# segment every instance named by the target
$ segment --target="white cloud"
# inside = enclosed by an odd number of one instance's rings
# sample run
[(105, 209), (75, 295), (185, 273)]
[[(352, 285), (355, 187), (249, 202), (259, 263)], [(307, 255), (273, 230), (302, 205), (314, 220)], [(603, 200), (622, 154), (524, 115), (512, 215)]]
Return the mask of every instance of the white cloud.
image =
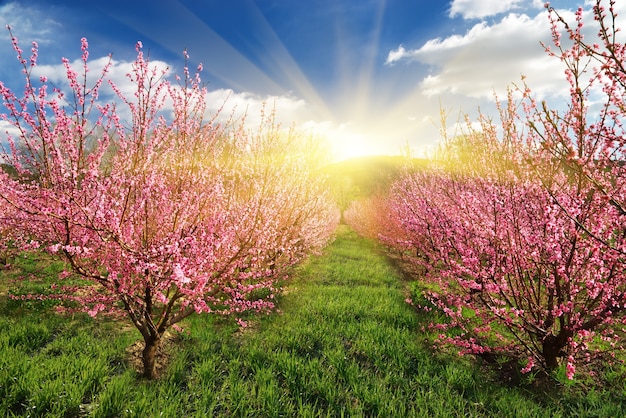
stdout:
[(43, 14), (40, 9), (26, 6), (22, 3), (10, 2), (0, 6), (0, 24), (2, 24), (2, 30), (7, 25), (11, 26), (14, 35), (21, 39), (27, 40), (28, 42), (35, 41), (41, 44), (46, 44), (51, 43), (55, 40), (55, 36), (50, 36), (63, 25)]
[(0, 120), (0, 140), (6, 140), (8, 136), (14, 137), (15, 138), (20, 135), (20, 130), (8, 121), (4, 120)]
[(276, 115), (275, 122), (284, 126), (299, 125), (305, 123), (310, 117), (308, 104), (302, 99), (291, 96), (268, 95), (264, 96), (258, 95), (248, 92), (236, 92), (231, 89), (218, 89), (209, 91), (207, 97), (207, 109), (210, 115), (215, 115), (219, 112), (219, 119), (223, 121), (232, 118), (236, 121), (245, 117), (246, 124), (252, 128), (258, 127), (262, 122), (262, 112), (268, 117), (272, 112)]
[(551, 37), (547, 12), (542, 12), (532, 18), (525, 14), (510, 13), (494, 24), (483, 22), (476, 24), (463, 35), (452, 35), (443, 39), (439, 38), (430, 40), (417, 49), (408, 50), (401, 46), (388, 54), (387, 63), (392, 64), (402, 61), (419, 62), (430, 66), (431, 73), (422, 80), (421, 86), (424, 93), (430, 96), (448, 92), (476, 98), (491, 98), (495, 90), (502, 95), (505, 88), (513, 82), (519, 82), (521, 75), (526, 76), (528, 82), (538, 94), (556, 94), (565, 92), (563, 69), (557, 60), (548, 56), (540, 43), (550, 41)]
[[(87, 79), (83, 82), (84, 72), (82, 60), (76, 59), (70, 63), (70, 67), (77, 75), (78, 84), (84, 83), (88, 91), (93, 88), (96, 82), (101, 76), (106, 65), (110, 63), (105, 76), (105, 81), (101, 86), (98, 93), (98, 102), (115, 103), (118, 115), (122, 121), (130, 121), (132, 117), (130, 110), (115, 93), (109, 85), (108, 80), (114, 83), (127, 100), (134, 101), (136, 87), (126, 75), (133, 72), (132, 62), (115, 60), (107, 56), (96, 58), (89, 58), (88, 63)], [(64, 64), (60, 62), (58, 64), (46, 65), (38, 65), (33, 68), (31, 77), (36, 84), (40, 77), (45, 76), (50, 84), (64, 92), (66, 99), (71, 99), (67, 70)], [(165, 73), (169, 75), (169, 66), (166, 62), (157, 60), (150, 60), (151, 67), (155, 69), (157, 74)], [(50, 88), (47, 94), (52, 94)], [(168, 110), (167, 105), (164, 110)]]
[(402, 44), (395, 50), (393, 50), (389, 52), (385, 63), (387, 65), (392, 65), (396, 62), (400, 61), (406, 58), (410, 58), (410, 50), (408, 53)]
[[(274, 112), (276, 116), (274, 121), (286, 127), (293, 126), (300, 126), (312, 118), (311, 107), (302, 99), (287, 95), (259, 95), (248, 92), (237, 92), (231, 89), (218, 89), (208, 91), (206, 98), (207, 112), (207, 118), (215, 117), (222, 122), (237, 122), (245, 119), (246, 126), (252, 129), (259, 127), (262, 122), (263, 112), (267, 116)], [(94, 85), (107, 63), (111, 62), (106, 75), (106, 80), (111, 80), (128, 100), (133, 100), (136, 86), (126, 75), (132, 72), (133, 62), (113, 60), (106, 56), (88, 60), (89, 71), (86, 84), (88, 88)], [(69, 88), (67, 77), (67, 71), (63, 63), (52, 65), (40, 65), (34, 68), (32, 74), (35, 80), (44, 75), (55, 86), (67, 92)], [(116, 110), (122, 121), (129, 121), (131, 117), (128, 107), (116, 96), (106, 82), (101, 87), (99, 101), (116, 102)], [(169, 77), (178, 72), (164, 61), (152, 60), (150, 65), (155, 68), (157, 75), (164, 71)], [(79, 74), (78, 82), (82, 82), (83, 64), (81, 60), (74, 60), (69, 66)], [(171, 103), (166, 102), (163, 109), (166, 113), (171, 109)]]
[(5, 120), (0, 120), (0, 162), (4, 162), (4, 152), (10, 153), (9, 147), (9, 143), (8, 139), (10, 135), (14, 140), (18, 138), (20, 134), (20, 130), (14, 126), (9, 122)]
[(14, 64), (18, 65), (11, 42), (11, 37), (5, 26), (10, 26), (12, 34), (17, 38), (20, 46), (24, 51), (24, 55), (27, 60), (29, 59), (32, 42), (36, 42), (41, 46), (46, 46), (51, 45), (60, 40), (60, 36), (63, 32), (61, 23), (60, 23), (46, 15), (39, 9), (35, 7), (29, 7), (22, 3), (12, 2), (0, 5), (0, 62), (5, 66)]
[[(501, 99), (506, 99), (506, 89), (513, 83), (520, 84), (522, 75), (526, 76), (526, 81), (536, 99), (546, 99), (555, 107), (564, 106), (569, 95), (569, 88), (564, 75), (564, 68), (558, 59), (548, 56), (540, 42), (551, 45), (550, 23), (542, 1), (532, 0), (533, 11), (527, 7), (524, 13), (509, 13), (467, 26), (467, 31), (425, 41), (415, 49), (407, 41), (388, 52), (386, 63), (390, 73), (400, 76), (411, 72), (417, 76), (416, 81), (406, 80), (416, 88), (407, 88), (406, 98), (398, 109), (420, 113), (428, 116), (437, 126), (439, 108), (453, 119), (458, 111), (460, 115), (468, 114), (472, 120), (477, 115), (478, 109), (485, 114), (497, 115), (494, 99), (494, 92)], [(431, 129), (424, 122), (415, 136), (411, 130), (405, 134), (413, 143), (427, 145), (438, 140), (437, 130)], [(597, 31), (597, 23), (593, 22), (591, 13), (588, 8), (585, 12), (585, 39), (590, 42)], [(574, 22), (573, 10), (558, 10), (567, 22)], [(561, 41), (566, 45), (569, 39), (565, 34)], [(626, 10), (626, 1), (619, 7)], [(526, 7), (532, 2), (526, 0)], [(450, 130), (454, 127), (446, 123)]]
[[(126, 74), (132, 70), (131, 63), (122, 61), (117, 61), (113, 60), (108, 57), (99, 57), (101, 58), (89, 59), (88, 64), (89, 69), (86, 83), (88, 87), (92, 86), (100, 76), (107, 63), (111, 64), (108, 70), (107, 78), (113, 81), (126, 93), (133, 93), (126, 88), (129, 83), (127, 80)], [(63, 64), (59, 62), (58, 64), (46, 65), (39, 65), (32, 69), (32, 76), (36, 78), (44, 76), (52, 83), (59, 88), (68, 88), (67, 70)], [(70, 63), (70, 68), (77, 73), (80, 82), (83, 72), (83, 63), (79, 58)], [(157, 61), (152, 64), (154, 65), (167, 67), (167, 64)]]
[(16, 58), (16, 53), (13, 48), (9, 32), (6, 28), (7, 24), (11, 29), (12, 35), (16, 37), (24, 59), (28, 62), (31, 55), (32, 42), (37, 42), (40, 51), (39, 64), (50, 56), (50, 50), (57, 51), (58, 45), (62, 45), (67, 43), (65, 32), (62, 24), (49, 16), (37, 6), (29, 6), (27, 2), (11, 2), (4, 4), (0, 3), (0, 61), (2, 68), (2, 81), (9, 84), (16, 82), (23, 82), (22, 66)]
[[(452, 34), (446, 37), (429, 40), (416, 49), (408, 48), (406, 43), (391, 51), (387, 59), (388, 64), (408, 64), (415, 62), (427, 67), (429, 72), (421, 77), (418, 90), (427, 98), (438, 101), (453, 117), (458, 107), (460, 114), (469, 114), (471, 119), (475, 118), (479, 109), (485, 114), (497, 117), (497, 111), (493, 102), (495, 91), (500, 99), (505, 99), (505, 88), (514, 83), (519, 84), (522, 73), (537, 100), (547, 99), (551, 108), (560, 109), (566, 106), (569, 95), (569, 87), (564, 76), (564, 68), (559, 60), (548, 56), (540, 42), (551, 46), (552, 40), (547, 13), (544, 9), (534, 14), (529, 10), (527, 14), (511, 13), (498, 18), (474, 24), (463, 34)], [(598, 23), (594, 22), (591, 10), (587, 7), (584, 13), (584, 38), (586, 42), (593, 43), (598, 30)], [(626, 1), (618, 4), (615, 8), (618, 14), (616, 27), (626, 27)], [(558, 13), (568, 22), (575, 23), (574, 10), (559, 9)], [(561, 40), (565, 48), (570, 40), (564, 34)], [(595, 97), (592, 93), (590, 105), (593, 114)], [(618, 31), (619, 42), (624, 42), (624, 34)], [(535, 0), (533, 6), (544, 7)], [(453, 131), (455, 126), (446, 124)], [(394, 67), (394, 71), (402, 71)], [(403, 66), (411, 69), (410, 65)]]
[(449, 15), (452, 18), (459, 15), (464, 19), (478, 19), (505, 13), (518, 8), (523, 4), (528, 2), (528, 0), (453, 0), (450, 8)]

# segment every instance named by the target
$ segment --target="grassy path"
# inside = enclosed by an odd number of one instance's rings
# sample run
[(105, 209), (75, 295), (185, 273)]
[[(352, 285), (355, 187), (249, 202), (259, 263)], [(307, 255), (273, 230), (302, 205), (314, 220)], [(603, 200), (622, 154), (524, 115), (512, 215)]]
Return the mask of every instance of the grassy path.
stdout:
[(600, 393), (540, 401), (523, 389), (505, 388), (493, 383), (467, 361), (437, 357), (426, 345), (421, 330), (423, 318), (404, 302), (404, 284), (387, 258), (382, 255), (374, 244), (358, 237), (350, 230), (340, 228), (336, 241), (321, 255), (300, 266), (279, 301), (280, 311), (254, 321), (249, 329), (241, 331), (230, 321), (197, 316), (186, 324), (186, 330), (170, 348), (169, 365), (158, 382), (141, 381), (125, 359), (125, 349), (138, 335), (117, 332), (115, 327), (96, 327), (89, 318), (68, 323), (37, 309), (30, 315), (15, 315), (23, 310), (5, 303), (0, 313), (0, 416), (16, 416), (179, 417), (466, 417), (519, 417), (620, 416), (620, 404)]
[[(404, 285), (397, 271), (373, 243), (360, 238), (353, 232), (345, 228), (339, 230), (336, 241), (319, 257), (315, 257), (299, 269), (280, 302), (281, 314), (266, 317), (251, 331), (240, 336), (237, 346), (223, 351), (219, 361), (228, 363), (227, 371), (216, 364), (217, 358), (195, 366), (192, 373), (208, 377), (204, 382), (211, 382), (198, 400), (201, 412), (227, 416), (310, 417), (323, 416), (382, 417), (546, 416), (544, 407), (531, 401), (517, 393), (488, 384), (468, 362), (437, 359), (423, 341), (419, 316), (404, 300)], [(209, 336), (196, 335), (197, 340), (206, 340)], [(194, 327), (204, 333), (206, 328)], [(216, 373), (223, 377), (215, 380)]]

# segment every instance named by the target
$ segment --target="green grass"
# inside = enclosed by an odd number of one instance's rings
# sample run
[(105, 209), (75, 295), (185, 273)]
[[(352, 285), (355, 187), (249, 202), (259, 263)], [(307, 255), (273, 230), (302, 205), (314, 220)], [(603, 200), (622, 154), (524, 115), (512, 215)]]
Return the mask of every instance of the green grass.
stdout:
[[(375, 244), (340, 228), (336, 241), (319, 257), (315, 257), (296, 269), (279, 302), (279, 312), (251, 320), (248, 328), (241, 330), (231, 320), (197, 315), (184, 324), (185, 329), (168, 348), (169, 362), (158, 381), (142, 381), (128, 359), (127, 349), (140, 335), (122, 324), (76, 315), (72, 318), (57, 316), (47, 302), (7, 300), (7, 288), (16, 293), (27, 291), (32, 286), (45, 289), (45, 279), (60, 267), (48, 261), (23, 260), (23, 270), (0, 273), (0, 416), (189, 417), (494, 417), (623, 417), (626, 410), (626, 391), (621, 370), (615, 370), (614, 386), (587, 390), (582, 383), (555, 389), (547, 393), (533, 389), (531, 384), (510, 387), (501, 383), (497, 375), (470, 360), (433, 350), (421, 329), (430, 319), (404, 302), (407, 285)], [(29, 278), (24, 282), (14, 281), (18, 274)]]

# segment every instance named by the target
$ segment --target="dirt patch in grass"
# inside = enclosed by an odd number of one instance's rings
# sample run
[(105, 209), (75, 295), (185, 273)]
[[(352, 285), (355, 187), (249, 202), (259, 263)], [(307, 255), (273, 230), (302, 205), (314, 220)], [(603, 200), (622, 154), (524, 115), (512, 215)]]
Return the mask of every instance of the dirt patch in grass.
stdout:
[[(156, 353), (155, 366), (155, 372), (157, 380), (167, 368), (173, 353), (173, 349), (179, 341), (178, 337), (170, 332), (166, 332), (162, 338), (161, 343)], [(128, 363), (139, 375), (143, 374), (143, 363), (142, 354), (145, 344), (143, 340), (138, 340), (126, 349)]]

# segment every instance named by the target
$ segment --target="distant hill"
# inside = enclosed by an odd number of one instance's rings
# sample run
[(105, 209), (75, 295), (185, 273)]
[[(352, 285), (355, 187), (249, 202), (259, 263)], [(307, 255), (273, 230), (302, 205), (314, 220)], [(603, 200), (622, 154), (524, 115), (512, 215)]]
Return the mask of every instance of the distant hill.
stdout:
[(328, 165), (324, 170), (329, 176), (341, 207), (345, 208), (350, 201), (359, 199), (383, 191), (396, 179), (407, 170), (425, 168), (428, 164), (428, 160), (403, 157), (399, 156), (369, 156), (349, 159)]

